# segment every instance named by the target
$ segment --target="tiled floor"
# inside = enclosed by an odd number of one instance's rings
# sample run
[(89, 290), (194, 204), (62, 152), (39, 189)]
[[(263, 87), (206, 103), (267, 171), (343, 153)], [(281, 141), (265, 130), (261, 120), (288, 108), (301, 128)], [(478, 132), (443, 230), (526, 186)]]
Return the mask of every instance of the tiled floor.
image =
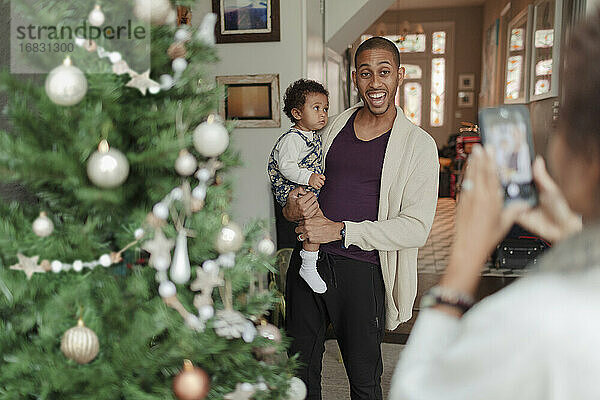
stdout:
[(419, 250), (418, 259), (418, 273), (438, 273), (443, 271), (447, 265), (447, 261), (454, 234), (455, 200), (452, 198), (439, 198), (435, 216), (430, 235), (424, 247)]

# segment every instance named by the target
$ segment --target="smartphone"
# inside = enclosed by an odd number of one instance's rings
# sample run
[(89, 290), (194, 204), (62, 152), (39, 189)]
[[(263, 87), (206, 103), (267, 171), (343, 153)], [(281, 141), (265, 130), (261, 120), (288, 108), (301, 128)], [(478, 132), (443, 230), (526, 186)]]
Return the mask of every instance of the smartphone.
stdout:
[(530, 117), (528, 109), (522, 105), (508, 105), (498, 107), (482, 109), (479, 113), (479, 118), (482, 140), (484, 146), (493, 148), (496, 162), (498, 169), (500, 181), (504, 191), (505, 205), (514, 201), (523, 201), (533, 206), (537, 204), (538, 200), (537, 192), (533, 182), (532, 165), (534, 154)]

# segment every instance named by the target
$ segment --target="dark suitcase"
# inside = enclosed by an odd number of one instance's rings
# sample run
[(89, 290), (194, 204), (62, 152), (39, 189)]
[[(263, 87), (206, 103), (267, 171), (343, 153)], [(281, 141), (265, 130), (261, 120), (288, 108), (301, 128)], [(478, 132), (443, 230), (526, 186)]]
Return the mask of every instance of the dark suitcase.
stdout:
[(517, 238), (507, 238), (500, 243), (497, 247), (495, 255), (495, 267), (502, 269), (522, 269), (529, 265), (535, 265), (539, 257), (550, 245), (541, 238), (529, 236), (521, 236)]

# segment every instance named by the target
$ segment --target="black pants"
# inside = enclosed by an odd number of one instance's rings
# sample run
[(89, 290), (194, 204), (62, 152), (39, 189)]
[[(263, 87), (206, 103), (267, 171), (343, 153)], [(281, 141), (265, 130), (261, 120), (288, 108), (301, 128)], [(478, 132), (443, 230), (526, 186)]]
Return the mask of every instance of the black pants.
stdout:
[(297, 246), (292, 256), (287, 276), (286, 291), (286, 308), (287, 332), (292, 338), (289, 355), (300, 353), (301, 367), (297, 374), (308, 387), (308, 399), (321, 399), (321, 368), (326, 329), (331, 321), (334, 328), (350, 384), (352, 400), (365, 399), (382, 400), (382, 392), (380, 382), (383, 368), (381, 354), (381, 344), (385, 327), (384, 286), (380, 266), (335, 255), (320, 252), (317, 266), (319, 273), (327, 284), (327, 291), (321, 295), (314, 293), (307, 284), (299, 275), (301, 260), (299, 253), (300, 246)]

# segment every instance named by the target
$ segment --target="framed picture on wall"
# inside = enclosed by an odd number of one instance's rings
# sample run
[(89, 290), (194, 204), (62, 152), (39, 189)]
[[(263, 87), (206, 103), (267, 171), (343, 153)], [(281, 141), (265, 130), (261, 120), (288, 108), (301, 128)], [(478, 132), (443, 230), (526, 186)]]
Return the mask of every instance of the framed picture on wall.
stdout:
[(509, 22), (507, 32), (506, 65), (504, 88), (504, 103), (508, 104), (515, 103), (527, 103), (529, 99), (529, 74), (531, 39), (532, 11), (533, 7), (529, 6), (523, 10)]
[(537, 0), (533, 6), (532, 37), (533, 46), (531, 46), (530, 83), (529, 81), (530, 100), (535, 101), (547, 98), (558, 96), (558, 84), (559, 60), (562, 18), (562, 0)]
[(472, 91), (459, 91), (458, 94), (458, 107), (461, 108), (468, 108), (473, 107), (474, 103), (474, 92)]
[(474, 90), (475, 86), (474, 79), (475, 81), (475, 76), (472, 72), (467, 74), (459, 74), (459, 78), (458, 87), (459, 90)]
[(213, 12), (218, 16), (215, 31), (217, 43), (234, 43), (280, 41), (280, 0), (212, 0), (212, 4)]
[(262, 75), (216, 76), (217, 83), (225, 88), (225, 98), (222, 99), (219, 108), (219, 113), (222, 118), (229, 120), (236, 120), (238, 127), (248, 128), (263, 127), (280, 127), (279, 86), (279, 78), (278, 74), (266, 74)]

